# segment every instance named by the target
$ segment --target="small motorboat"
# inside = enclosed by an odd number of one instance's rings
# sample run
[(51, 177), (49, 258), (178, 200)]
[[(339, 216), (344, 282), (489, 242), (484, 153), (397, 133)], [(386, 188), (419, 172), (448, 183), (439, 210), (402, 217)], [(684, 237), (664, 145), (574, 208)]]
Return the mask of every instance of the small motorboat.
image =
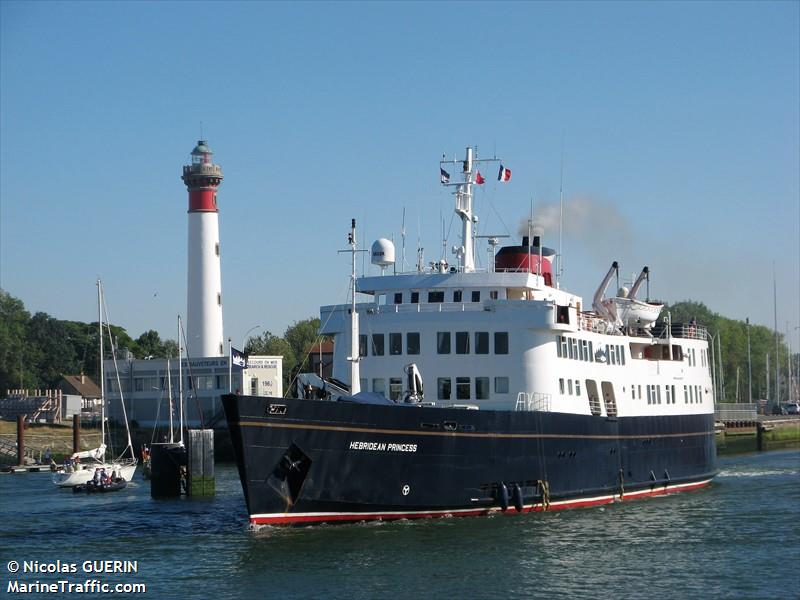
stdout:
[(117, 491), (125, 488), (127, 484), (126, 480), (118, 477), (117, 479), (103, 483), (98, 483), (93, 480), (91, 480), (84, 484), (73, 486), (73, 492), (77, 493), (81, 492), (90, 493), (105, 493)]

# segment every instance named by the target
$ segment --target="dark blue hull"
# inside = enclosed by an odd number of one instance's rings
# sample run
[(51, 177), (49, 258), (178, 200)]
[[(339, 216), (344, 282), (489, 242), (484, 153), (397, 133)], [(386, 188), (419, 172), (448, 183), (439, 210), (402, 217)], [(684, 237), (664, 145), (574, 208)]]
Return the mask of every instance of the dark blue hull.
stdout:
[(469, 410), (397, 405), (393, 406), (337, 402), (228, 395), (223, 400), (251, 523), (303, 523), (483, 514), (500, 510), (527, 511), (591, 505), (706, 486), (717, 471), (713, 415), (608, 418), (560, 413)]

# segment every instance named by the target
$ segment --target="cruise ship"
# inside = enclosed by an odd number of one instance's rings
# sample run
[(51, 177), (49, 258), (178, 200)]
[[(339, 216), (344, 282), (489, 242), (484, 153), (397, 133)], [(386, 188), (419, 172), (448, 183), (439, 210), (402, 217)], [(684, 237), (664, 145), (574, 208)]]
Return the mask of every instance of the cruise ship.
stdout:
[[(462, 227), (456, 264), (419, 262), (412, 272), (356, 277), (356, 221), (352, 221), (348, 249), (352, 257), (350, 303), (320, 307), (321, 333), (334, 339), (333, 376), (300, 375), (292, 397), (223, 396), (223, 401), (250, 520), (252, 525), (284, 525), (520, 513), (596, 505), (701, 488), (715, 477), (714, 395), (706, 328), (695, 323), (672, 323), (660, 304), (639, 297), (642, 285), (650, 280), (646, 266), (632, 286), (605, 296), (619, 269), (613, 262), (589, 304), (560, 286), (555, 251), (543, 246), (539, 236), (524, 236), (518, 245), (499, 247), (499, 236), (489, 240), (494, 262), (485, 269), (475, 268), (476, 218), (473, 211), (473, 189), (480, 181), (476, 151), (467, 147), (464, 160), (441, 162), (441, 183), (452, 190)], [(372, 262), (382, 267), (394, 265), (394, 247), (383, 238), (372, 246)], [(451, 183), (448, 170), (455, 166), (461, 177)], [(501, 164), (498, 180), (511, 176)]]

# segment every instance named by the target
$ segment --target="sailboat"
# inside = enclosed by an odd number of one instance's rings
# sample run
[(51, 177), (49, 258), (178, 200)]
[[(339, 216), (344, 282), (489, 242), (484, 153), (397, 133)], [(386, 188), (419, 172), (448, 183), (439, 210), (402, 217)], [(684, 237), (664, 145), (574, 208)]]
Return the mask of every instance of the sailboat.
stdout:
[(151, 479), (150, 488), (151, 493), (154, 497), (169, 496), (163, 487), (166, 482), (180, 480), (181, 468), (186, 465), (187, 451), (183, 439), (184, 423), (183, 418), (183, 328), (179, 314), (178, 321), (178, 431), (173, 427), (172, 412), (172, 380), (168, 361), (167, 366), (167, 382), (169, 401), (169, 436), (165, 436), (162, 442), (152, 441), (146, 453), (144, 479)]
[[(124, 401), (121, 394), (122, 413), (125, 424), (127, 436), (127, 446), (117, 458), (107, 461), (106, 456), (107, 449), (106, 436), (104, 352), (104, 337), (103, 324), (104, 302), (101, 282), (98, 278), (97, 284), (98, 292), (98, 320), (100, 337), (99, 348), (101, 403), (101, 442), (98, 448), (74, 453), (66, 466), (60, 468), (53, 475), (53, 483), (59, 487), (73, 487), (86, 484), (94, 478), (97, 469), (104, 470), (109, 477), (114, 473), (125, 481), (129, 481), (133, 478), (138, 462), (134, 454)], [(113, 355), (113, 340), (109, 327), (109, 337), (111, 341)], [(117, 371), (117, 380), (119, 384), (119, 376)], [(124, 457), (129, 452), (129, 458)]]

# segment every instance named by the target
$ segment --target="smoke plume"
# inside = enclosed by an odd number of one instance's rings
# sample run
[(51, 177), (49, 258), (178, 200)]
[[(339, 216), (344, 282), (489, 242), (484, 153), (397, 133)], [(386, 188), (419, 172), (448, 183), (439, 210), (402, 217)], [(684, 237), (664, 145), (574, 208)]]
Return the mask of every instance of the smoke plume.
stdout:
[[(623, 253), (630, 248), (633, 230), (627, 219), (610, 203), (597, 201), (586, 197), (578, 197), (563, 201), (563, 233), (565, 242), (571, 245), (576, 244), (608, 254)], [(558, 203), (542, 203), (535, 206), (531, 229), (534, 235), (541, 235), (545, 245), (556, 248), (559, 233), (560, 211)], [(529, 234), (529, 218), (520, 219), (518, 234), (522, 236)]]

